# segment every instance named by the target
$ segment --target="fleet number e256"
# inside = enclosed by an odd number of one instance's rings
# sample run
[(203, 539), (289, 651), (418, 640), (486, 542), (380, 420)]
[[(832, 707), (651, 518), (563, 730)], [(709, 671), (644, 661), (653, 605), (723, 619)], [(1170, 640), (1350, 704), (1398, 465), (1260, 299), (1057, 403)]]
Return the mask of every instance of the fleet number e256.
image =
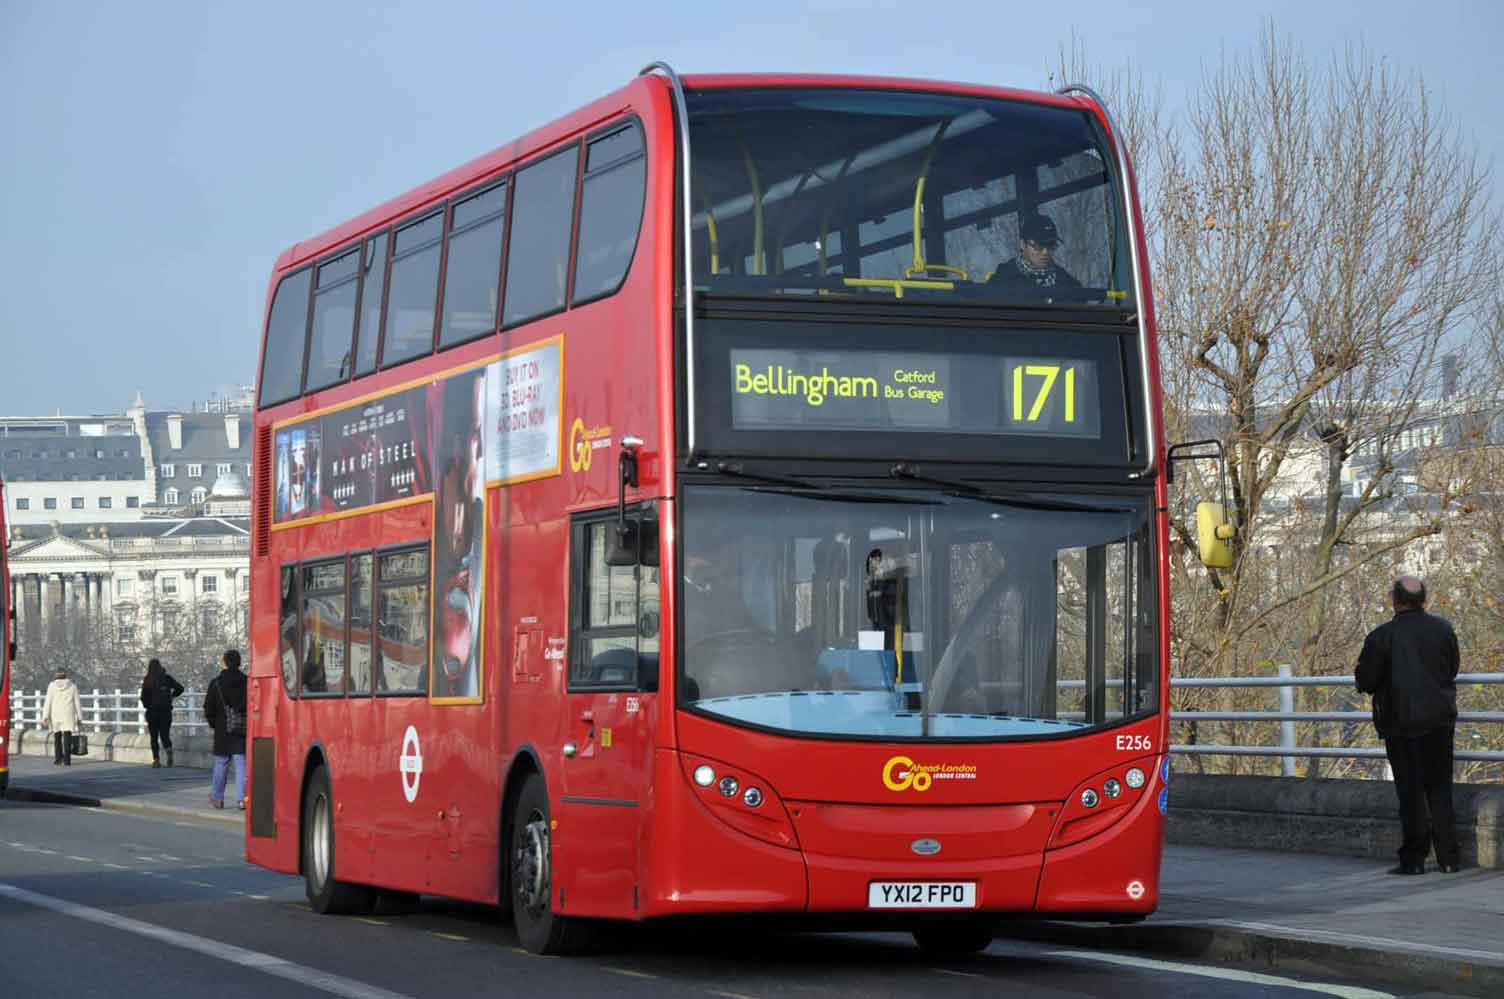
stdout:
[(1139, 751), (1148, 752), (1152, 751), (1152, 742), (1150, 737), (1146, 735), (1128, 734), (1116, 735), (1116, 749), (1122, 751)]

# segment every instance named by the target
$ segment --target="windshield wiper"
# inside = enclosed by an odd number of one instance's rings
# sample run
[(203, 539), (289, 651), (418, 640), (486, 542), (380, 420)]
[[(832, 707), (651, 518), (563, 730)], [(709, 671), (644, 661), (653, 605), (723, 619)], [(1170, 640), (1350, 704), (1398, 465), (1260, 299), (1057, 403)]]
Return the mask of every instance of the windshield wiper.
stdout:
[(860, 492), (844, 492), (813, 486), (796, 487), (769, 485), (767, 486), (747, 486), (747, 491), (849, 503), (863, 503), (893, 505), (935, 505), (934, 501), (910, 496)]
[(945, 479), (924, 474), (917, 465), (900, 462), (889, 469), (892, 477), (921, 482), (942, 487), (951, 496), (976, 499), (999, 505), (1026, 510), (1107, 513), (1133, 513), (1136, 508), (1131, 506), (1086, 504), (1063, 500), (1028, 499), (991, 492), (969, 481)]
[(787, 485), (806, 490), (813, 490), (818, 488), (813, 484), (794, 477), (747, 471), (740, 462), (719, 461), (714, 465), (717, 471), (725, 475), (778, 485)]

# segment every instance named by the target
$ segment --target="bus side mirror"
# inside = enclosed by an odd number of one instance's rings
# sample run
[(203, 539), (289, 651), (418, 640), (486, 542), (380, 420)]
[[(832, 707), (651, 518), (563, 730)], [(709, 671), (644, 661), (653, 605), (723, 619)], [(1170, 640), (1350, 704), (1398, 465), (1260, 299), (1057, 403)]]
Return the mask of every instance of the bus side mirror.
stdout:
[(659, 565), (659, 533), (657, 521), (633, 518), (621, 520), (608, 531), (605, 561), (608, 566), (632, 566), (641, 565), (651, 567)]
[(1230, 542), (1236, 535), (1236, 527), (1229, 523), (1223, 505), (1218, 503), (1203, 502), (1198, 504), (1196, 514), (1199, 557), (1203, 564), (1210, 568), (1230, 568), (1233, 563), (1233, 554)]

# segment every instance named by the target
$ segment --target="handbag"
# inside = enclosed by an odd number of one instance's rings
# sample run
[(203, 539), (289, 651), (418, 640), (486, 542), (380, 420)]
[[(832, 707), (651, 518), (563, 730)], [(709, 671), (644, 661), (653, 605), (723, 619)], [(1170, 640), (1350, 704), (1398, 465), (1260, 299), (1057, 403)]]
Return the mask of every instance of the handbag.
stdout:
[(87, 735), (83, 733), (74, 733), (69, 738), (69, 754), (72, 756), (87, 756), (89, 752)]

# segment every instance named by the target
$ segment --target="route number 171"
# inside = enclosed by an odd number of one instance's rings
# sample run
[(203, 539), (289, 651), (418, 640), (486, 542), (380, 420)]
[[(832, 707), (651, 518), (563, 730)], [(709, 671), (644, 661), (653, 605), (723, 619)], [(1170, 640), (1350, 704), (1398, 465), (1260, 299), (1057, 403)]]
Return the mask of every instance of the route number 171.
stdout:
[[(1013, 366), (1012, 417), (1015, 422), (1038, 422), (1044, 412), (1061, 373), (1063, 366), (1056, 364), (1022, 364)], [(1076, 374), (1074, 366), (1065, 366), (1064, 370), (1063, 419), (1065, 423), (1074, 423), (1076, 419)], [(1025, 378), (1040, 379), (1033, 401), (1025, 414)]]

